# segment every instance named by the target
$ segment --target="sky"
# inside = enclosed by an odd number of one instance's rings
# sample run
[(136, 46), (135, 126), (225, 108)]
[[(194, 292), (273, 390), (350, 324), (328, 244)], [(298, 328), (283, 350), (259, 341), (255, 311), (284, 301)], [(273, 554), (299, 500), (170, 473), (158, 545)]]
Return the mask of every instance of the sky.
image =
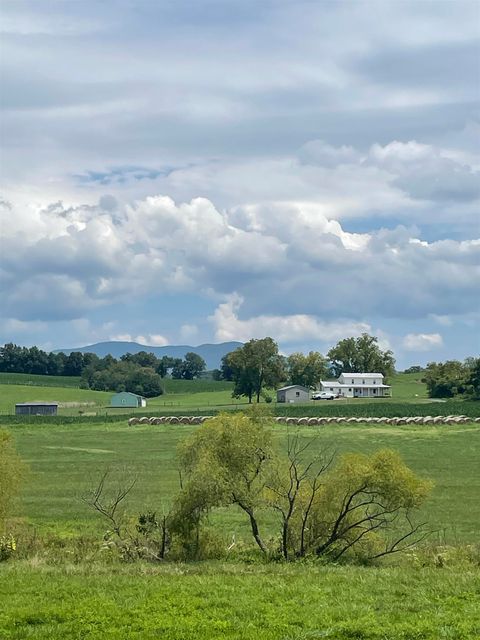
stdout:
[(398, 368), (478, 354), (480, 345), (480, 113), (480, 4), (475, 0), (396, 1), (224, 0), (48, 0), (1, 0), (0, 68), (1, 72), (0, 271), (1, 298), (0, 341), (52, 349), (82, 346), (105, 340), (135, 340), (147, 345), (191, 344), (274, 337), (283, 353), (313, 349), (325, 352), (340, 339), (368, 332), (396, 354)]

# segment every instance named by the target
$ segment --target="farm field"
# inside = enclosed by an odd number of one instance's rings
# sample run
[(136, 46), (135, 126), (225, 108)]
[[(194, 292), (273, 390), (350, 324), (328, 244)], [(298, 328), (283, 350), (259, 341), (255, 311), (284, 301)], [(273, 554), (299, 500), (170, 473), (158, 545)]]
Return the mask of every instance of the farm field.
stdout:
[[(186, 425), (141, 425), (128, 428), (127, 421), (103, 424), (56, 425), (52, 424), (15, 425), (10, 428), (21, 456), (29, 465), (30, 471), (18, 512), (26, 517), (39, 530), (67, 536), (80, 533), (101, 534), (106, 524), (80, 500), (81, 494), (92, 488), (102, 472), (108, 468), (139, 477), (129, 500), (128, 508), (135, 514), (150, 509), (159, 511), (168, 504), (179, 486), (176, 453), (177, 444), (197, 427)], [(477, 470), (480, 453), (480, 424), (445, 426), (410, 425), (397, 427), (381, 425), (342, 424), (300, 428), (304, 438), (319, 434), (314, 447), (332, 447), (340, 453), (348, 451), (369, 452), (386, 447), (398, 450), (411, 468), (435, 482), (435, 487), (422, 515), (437, 532), (436, 538), (450, 542), (477, 542), (480, 525), (480, 475)], [(239, 512), (216, 513), (224, 525), (225, 535), (230, 538), (233, 533), (249, 537), (247, 524)], [(284, 442), (286, 431), (285, 425), (274, 425), (278, 447)]]
[[(134, 516), (151, 508), (161, 513), (179, 487), (175, 453), (179, 442), (198, 427), (187, 425), (142, 425), (130, 427), (124, 422), (82, 424), (30, 423), (8, 425), (20, 454), (30, 468), (15, 519), (49, 544), (49, 559), (37, 555), (0, 564), (0, 639), (5, 640), (123, 639), (212, 640), (310, 640), (315, 638), (379, 640), (474, 640), (480, 635), (480, 572), (478, 566), (478, 532), (480, 525), (480, 475), (477, 470), (480, 451), (480, 423), (446, 426), (325, 425), (319, 428), (301, 427), (302, 438), (319, 434), (315, 447), (334, 447), (339, 453), (347, 451), (370, 452), (386, 446), (397, 450), (414, 470), (435, 482), (435, 487), (420, 516), (435, 531), (430, 543), (439, 547), (423, 556), (421, 550), (376, 566), (265, 563), (254, 554), (247, 563), (241, 554), (226, 561), (153, 564), (125, 564), (102, 555), (98, 548), (108, 525), (82, 502), (81, 494), (94, 487), (101, 473), (110, 468), (113, 478), (137, 476), (137, 484), (128, 499), (127, 510)], [(251, 540), (244, 514), (219, 509), (210, 520), (221, 528), (227, 546), (234, 533), (238, 544)], [(285, 443), (286, 425), (272, 425), (279, 448)], [(271, 520), (260, 518), (261, 531), (273, 533)], [(444, 545), (461, 545), (458, 557), (445, 549)], [(81, 539), (89, 543), (77, 556)]]
[[(86, 390), (68, 385), (62, 381), (69, 378), (58, 377), (58, 386), (52, 386), (48, 376), (32, 376), (28, 374), (0, 374), (0, 413), (13, 415), (15, 403), (30, 401), (56, 401), (60, 402), (59, 413), (65, 415), (79, 415), (85, 413), (97, 413), (101, 415), (110, 415), (143, 413), (195, 411), (204, 412), (226, 409), (244, 408), (248, 403), (245, 398), (235, 399), (231, 397), (232, 383), (207, 380), (196, 380), (192, 381), (164, 379), (166, 394), (148, 400), (147, 408), (137, 409), (111, 409), (109, 406), (112, 393)], [(421, 383), (419, 374), (398, 374), (392, 379), (393, 398), (380, 398), (373, 401), (361, 399), (344, 399), (325, 402), (320, 401), (291, 405), (281, 404), (277, 405), (283, 412), (296, 415), (299, 410), (310, 409), (305, 414), (330, 413), (332, 407), (343, 408), (348, 406), (347, 413), (352, 414), (350, 407), (362, 407), (373, 402), (376, 406), (402, 403), (433, 404), (428, 398), (425, 385)], [(45, 387), (40, 385), (41, 380), (45, 380)], [(273, 389), (269, 394), (275, 397)], [(18, 384), (22, 380), (27, 384)]]
[(477, 572), (470, 570), (459, 572), (448, 569), (333, 567), (302, 565), (236, 565), (208, 562), (190, 565), (140, 566), (127, 565), (112, 567), (92, 566), (44, 567), (20, 563), (0, 566), (0, 637), (4, 640), (58, 640), (87, 638), (91, 640), (151, 640), (158, 638), (169, 640), (308, 640), (322, 638), (333, 640), (350, 640), (354, 638), (366, 640), (473, 640), (480, 635), (480, 587)]
[(66, 387), (79, 388), (81, 378), (78, 376), (53, 376), (30, 374), (0, 372), (0, 385), (5, 385), (9, 384), (16, 385), (43, 386)]

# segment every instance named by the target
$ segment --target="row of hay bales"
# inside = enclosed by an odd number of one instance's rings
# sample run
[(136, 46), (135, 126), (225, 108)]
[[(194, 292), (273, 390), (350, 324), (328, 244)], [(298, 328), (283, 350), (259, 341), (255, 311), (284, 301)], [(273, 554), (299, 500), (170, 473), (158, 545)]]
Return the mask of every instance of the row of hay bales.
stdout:
[(131, 426), (142, 424), (152, 424), (156, 425), (161, 424), (200, 424), (213, 417), (214, 416), (163, 416), (159, 417), (143, 417), (139, 418), (133, 417), (128, 420), (128, 424)]
[(473, 419), (463, 415), (456, 416), (451, 415), (447, 416), (429, 416), (407, 417), (348, 417), (310, 417), (297, 418), (279, 417), (275, 419), (277, 423), (287, 424), (308, 425), (338, 424), (342, 423), (349, 424), (367, 423), (378, 424), (403, 425), (414, 424), (464, 424), (470, 422), (480, 422), (480, 418)]
[[(397, 425), (420, 424), (464, 424), (470, 422), (480, 423), (480, 418), (470, 418), (464, 415), (450, 415), (448, 416), (401, 417), (352, 417), (348, 418), (344, 417), (302, 417), (298, 418), (290, 417), (278, 417), (274, 419), (277, 423), (291, 425), (319, 425), (335, 423), (337, 424), (344, 423), (350, 424), (361, 423), (386, 424)], [(211, 416), (163, 416), (161, 417), (143, 417), (139, 418), (133, 417), (129, 419), (128, 424), (132, 426), (140, 424), (200, 424), (213, 417)]]

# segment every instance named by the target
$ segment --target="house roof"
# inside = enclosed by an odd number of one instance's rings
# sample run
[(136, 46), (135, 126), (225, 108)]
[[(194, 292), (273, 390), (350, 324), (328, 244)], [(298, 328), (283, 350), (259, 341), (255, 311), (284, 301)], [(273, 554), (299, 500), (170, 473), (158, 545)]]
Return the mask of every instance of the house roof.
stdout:
[(118, 395), (128, 395), (136, 398), (143, 399), (144, 399), (144, 397), (140, 395), (130, 392), (122, 391), (124, 392), (118, 392), (114, 394), (114, 397)]
[(391, 385), (379, 384), (366, 384), (352, 383), (350, 384), (340, 383), (336, 381), (320, 381), (321, 386), (327, 386), (341, 388), (353, 388), (351, 387), (360, 388), (391, 388)]
[(287, 390), (296, 388), (301, 389), (308, 393), (309, 393), (309, 389), (301, 385), (288, 385), (281, 388), (277, 389), (277, 393), (279, 391), (285, 391)]
[(353, 372), (344, 372), (340, 375), (344, 377), (349, 377), (354, 376), (352, 377), (372, 378), (376, 378), (380, 377), (382, 378), (385, 376), (381, 373), (375, 373)]
[(59, 407), (57, 402), (25, 402), (23, 403), (16, 403), (15, 407), (16, 406), (55, 406)]

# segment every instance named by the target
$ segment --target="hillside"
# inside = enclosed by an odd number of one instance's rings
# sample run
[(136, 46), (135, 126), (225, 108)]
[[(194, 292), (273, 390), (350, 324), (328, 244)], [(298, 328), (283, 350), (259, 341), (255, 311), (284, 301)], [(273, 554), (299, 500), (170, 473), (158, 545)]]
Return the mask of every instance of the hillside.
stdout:
[(119, 358), (127, 353), (135, 354), (141, 351), (152, 353), (159, 358), (166, 356), (177, 358), (183, 358), (187, 352), (191, 352), (195, 353), (202, 357), (205, 361), (207, 366), (207, 370), (215, 369), (220, 367), (222, 357), (228, 353), (242, 346), (242, 343), (236, 341), (214, 344), (203, 344), (198, 346), (182, 345), (170, 345), (162, 347), (149, 346), (133, 342), (108, 341), (77, 348), (67, 348), (54, 351), (54, 353), (64, 353), (68, 355), (72, 352), (93, 353), (100, 357), (111, 355), (116, 358)]

